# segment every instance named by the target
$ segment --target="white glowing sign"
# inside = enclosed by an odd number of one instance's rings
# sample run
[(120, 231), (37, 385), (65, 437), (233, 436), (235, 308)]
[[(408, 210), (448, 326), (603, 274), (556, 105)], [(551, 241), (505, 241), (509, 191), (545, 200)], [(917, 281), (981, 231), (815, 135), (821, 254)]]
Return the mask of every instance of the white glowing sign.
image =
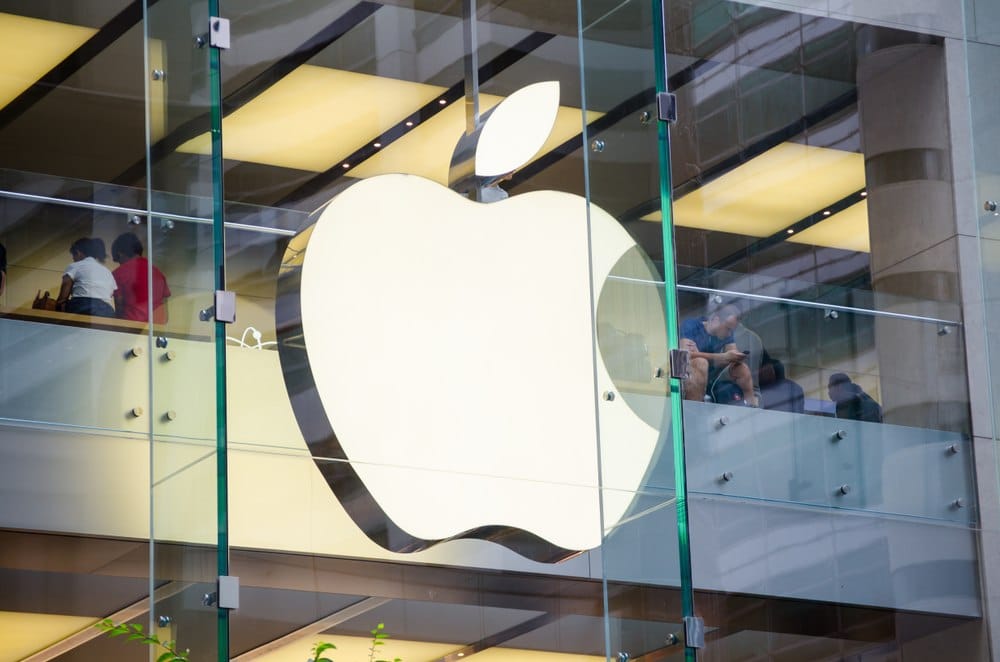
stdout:
[[(454, 537), (482, 537), (476, 531), (524, 531), (566, 551), (598, 547), (602, 539), (596, 410), (598, 394), (616, 389), (601, 359), (594, 368), (590, 276), (597, 294), (618, 259), (636, 244), (613, 218), (595, 206), (589, 207), (593, 256), (588, 255), (587, 203), (579, 196), (551, 191), (532, 192), (492, 204), (475, 203), (429, 180), (409, 175), (383, 175), (359, 182), (338, 195), (323, 212), (310, 237), (300, 275), (301, 325), (316, 393), (338, 443), (361, 483), (387, 518), (408, 535), (430, 543)], [(626, 512), (653, 456), (659, 433), (621, 401), (599, 402), (604, 445), (601, 455), (604, 525), (613, 526)], [(507, 169), (511, 161), (497, 159), (494, 168)], [(518, 148), (528, 159), (538, 149)], [(558, 94), (546, 101), (557, 107)]]

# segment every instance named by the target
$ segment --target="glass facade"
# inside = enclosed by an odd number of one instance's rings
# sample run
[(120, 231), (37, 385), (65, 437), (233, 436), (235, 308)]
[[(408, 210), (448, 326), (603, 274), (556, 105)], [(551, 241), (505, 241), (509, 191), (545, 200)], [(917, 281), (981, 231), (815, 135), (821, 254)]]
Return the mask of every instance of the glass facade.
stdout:
[(308, 660), (317, 641), (334, 642), (333, 660), (366, 658), (378, 623), (391, 635), (378, 654), (408, 662), (474, 660), (994, 660), (1000, 638), (993, 618), (1000, 581), (995, 370), (998, 184), (994, 150), (999, 13), (987, 1), (711, 0), (476, 0), (96, 1), (0, 3), (0, 461), (0, 660), (157, 660), (165, 648), (101, 634), (99, 621), (137, 624), (196, 660)]

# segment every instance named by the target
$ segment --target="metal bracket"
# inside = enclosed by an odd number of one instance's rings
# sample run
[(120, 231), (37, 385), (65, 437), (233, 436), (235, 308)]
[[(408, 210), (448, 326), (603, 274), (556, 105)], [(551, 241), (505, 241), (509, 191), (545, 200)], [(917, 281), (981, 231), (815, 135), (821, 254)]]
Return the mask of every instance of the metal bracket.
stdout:
[(235, 610), (239, 608), (239, 577), (233, 576), (218, 576), (218, 608), (223, 609)]
[(690, 368), (690, 354), (688, 350), (680, 349), (670, 349), (670, 374), (671, 378), (681, 380), (689, 378)]
[(229, 19), (214, 16), (209, 18), (209, 42), (210, 46), (221, 49), (229, 49), (231, 44), (230, 31), (230, 23)]
[(231, 324), (236, 322), (236, 298), (234, 292), (222, 290), (217, 290), (214, 294), (214, 304), (211, 308), (201, 311), (201, 317), (204, 322), (213, 317), (218, 322)]
[(701, 617), (684, 617), (683, 621), (685, 629), (685, 646), (691, 648), (704, 648), (705, 643), (704, 632), (704, 622)]
[(667, 92), (659, 92), (656, 98), (657, 102), (658, 120), (673, 124), (677, 121), (677, 102), (675, 94)]

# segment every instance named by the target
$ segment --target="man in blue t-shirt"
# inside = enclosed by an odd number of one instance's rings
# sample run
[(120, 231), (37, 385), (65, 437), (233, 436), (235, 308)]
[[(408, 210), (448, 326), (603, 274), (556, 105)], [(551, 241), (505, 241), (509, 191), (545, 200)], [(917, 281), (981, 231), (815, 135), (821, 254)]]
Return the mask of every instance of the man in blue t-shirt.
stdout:
[(737, 384), (743, 393), (744, 401), (751, 406), (758, 406), (757, 398), (754, 392), (751, 373), (746, 364), (746, 356), (738, 349), (732, 333), (739, 326), (741, 314), (736, 306), (726, 304), (706, 317), (686, 319), (681, 326), (680, 349), (688, 350), (690, 357), (689, 377), (684, 381), (684, 398), (702, 401), (710, 384), (724, 371), (728, 371), (729, 379)]

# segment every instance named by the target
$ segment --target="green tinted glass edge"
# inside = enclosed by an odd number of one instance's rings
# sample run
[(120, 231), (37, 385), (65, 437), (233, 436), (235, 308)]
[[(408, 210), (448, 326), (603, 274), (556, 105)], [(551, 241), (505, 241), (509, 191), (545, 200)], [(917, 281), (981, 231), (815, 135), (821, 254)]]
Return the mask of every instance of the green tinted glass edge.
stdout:
[[(683, 401), (680, 381), (669, 377), (671, 418), (670, 429), (673, 450), (677, 528), (679, 551), (679, 569), (681, 582), (682, 614), (685, 618), (694, 617), (694, 604), (687, 503), (686, 468), (683, 423)], [(660, 168), (660, 195), (662, 218), (663, 272), (667, 337), (670, 349), (679, 347), (676, 289), (676, 267), (673, 234), (672, 209), (672, 189), (669, 122), (660, 120), (658, 124), (658, 152)], [(667, 57), (665, 33), (666, 9), (662, 0), (654, 0), (652, 8), (655, 62), (656, 90), (658, 94), (667, 92)], [(688, 645), (685, 636), (685, 661), (696, 661), (696, 649)]]
[[(228, 490), (226, 356), (226, 324), (216, 320), (214, 338), (216, 365), (216, 442), (217, 532), (217, 570), (219, 576), (227, 576), (229, 571)], [(222, 131), (222, 98), (221, 55), (219, 48), (209, 46), (211, 147), (212, 151), (213, 230), (213, 263), (215, 275), (215, 290), (221, 291), (226, 289), (225, 272), (225, 236)], [(217, 611), (217, 660), (229, 660), (229, 611), (220, 607)], [(208, 0), (209, 18), (220, 16), (219, 0)]]

